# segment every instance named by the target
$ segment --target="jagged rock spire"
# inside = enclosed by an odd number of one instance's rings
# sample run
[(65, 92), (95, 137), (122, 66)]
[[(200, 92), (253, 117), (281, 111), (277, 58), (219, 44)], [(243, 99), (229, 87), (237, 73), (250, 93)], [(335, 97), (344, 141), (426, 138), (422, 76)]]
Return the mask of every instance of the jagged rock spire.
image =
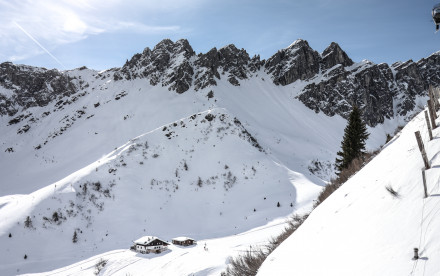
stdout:
[(267, 73), (272, 75), (273, 82), (276, 84), (287, 85), (296, 81), (297, 80), (304, 80), (310, 78), (319, 72), (319, 63), (320, 59), (319, 54), (310, 47), (307, 41), (299, 39), (286, 48), (280, 50), (274, 55), (268, 59), (265, 65), (265, 69)]
[(322, 59), (321, 61), (322, 65), (322, 69), (328, 69), (338, 64), (340, 64), (345, 67), (353, 65), (353, 62), (348, 56), (340, 47), (337, 43), (333, 42), (323, 51), (322, 55)]

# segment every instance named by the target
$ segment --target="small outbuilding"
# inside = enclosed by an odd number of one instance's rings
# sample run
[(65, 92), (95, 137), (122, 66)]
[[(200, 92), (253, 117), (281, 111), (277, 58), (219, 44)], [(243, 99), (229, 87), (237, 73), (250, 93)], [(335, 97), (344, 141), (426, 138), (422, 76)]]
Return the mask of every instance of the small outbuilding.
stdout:
[(195, 244), (197, 244), (197, 242), (193, 239), (186, 237), (179, 237), (172, 239), (172, 243), (176, 245), (187, 246)]
[(158, 238), (159, 237), (151, 236), (144, 236), (134, 241), (134, 245), (133, 246), (135, 251), (138, 252), (145, 254), (152, 253), (160, 253), (167, 250), (168, 248), (169, 243)]

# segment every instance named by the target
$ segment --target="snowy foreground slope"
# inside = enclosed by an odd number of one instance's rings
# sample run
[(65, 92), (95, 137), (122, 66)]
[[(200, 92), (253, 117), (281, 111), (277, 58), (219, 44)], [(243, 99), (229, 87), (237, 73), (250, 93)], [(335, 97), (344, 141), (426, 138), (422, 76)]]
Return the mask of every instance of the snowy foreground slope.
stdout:
[[(410, 122), (397, 137), (387, 144), (383, 151), (317, 208), (312, 213), (303, 225), (268, 257), (259, 270), (258, 276), (273, 275), (438, 275), (440, 268), (440, 241), (439, 237), (440, 225), (440, 159), (438, 154), (440, 150), (440, 128), (433, 131), (434, 139), (430, 142), (424, 116), (422, 112)], [(424, 166), (414, 134), (417, 129), (421, 132), (432, 168), (426, 171), (427, 186), (429, 197), (424, 199), (421, 170)], [(416, 261), (412, 260), (414, 248), (419, 248), (420, 259)], [(394, 197), (385, 188), (391, 187), (398, 192), (398, 197)]]

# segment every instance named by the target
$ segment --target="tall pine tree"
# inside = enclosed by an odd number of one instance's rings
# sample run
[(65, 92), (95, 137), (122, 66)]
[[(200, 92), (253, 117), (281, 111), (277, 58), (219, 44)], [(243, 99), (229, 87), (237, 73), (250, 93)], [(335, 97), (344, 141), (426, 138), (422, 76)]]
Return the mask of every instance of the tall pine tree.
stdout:
[(362, 156), (365, 152), (365, 142), (368, 138), (369, 134), (366, 127), (365, 123), (361, 120), (361, 112), (357, 106), (353, 106), (353, 109), (349, 117), (348, 123), (344, 131), (343, 141), (341, 143), (341, 151), (337, 152), (338, 158), (336, 158), (336, 162), (335, 166), (339, 174), (343, 169), (347, 168), (354, 159)]

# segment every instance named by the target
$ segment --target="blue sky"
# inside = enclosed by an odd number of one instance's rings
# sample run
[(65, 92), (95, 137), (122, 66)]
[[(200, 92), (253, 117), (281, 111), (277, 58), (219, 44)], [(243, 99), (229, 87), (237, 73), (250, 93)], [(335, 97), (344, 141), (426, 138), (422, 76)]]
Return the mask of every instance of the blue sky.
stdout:
[(84, 66), (99, 70), (122, 66), (126, 60), (147, 47), (152, 48), (164, 38), (178, 39), (186, 38), (197, 53), (205, 52), (214, 47), (219, 48), (231, 43), (246, 50), (250, 55), (259, 54), (264, 60), (299, 38), (307, 40), (312, 48), (321, 53), (332, 41), (337, 42), (355, 62), (367, 59), (377, 63), (412, 60), (418, 60), (440, 50), (440, 32), (436, 34), (430, 13), (433, 5), (440, 1), (422, 0), (287, 0), (154, 0), (135, 1), (131, 0), (0, 0), (0, 62), (9, 61), (48, 68), (69, 69)]

